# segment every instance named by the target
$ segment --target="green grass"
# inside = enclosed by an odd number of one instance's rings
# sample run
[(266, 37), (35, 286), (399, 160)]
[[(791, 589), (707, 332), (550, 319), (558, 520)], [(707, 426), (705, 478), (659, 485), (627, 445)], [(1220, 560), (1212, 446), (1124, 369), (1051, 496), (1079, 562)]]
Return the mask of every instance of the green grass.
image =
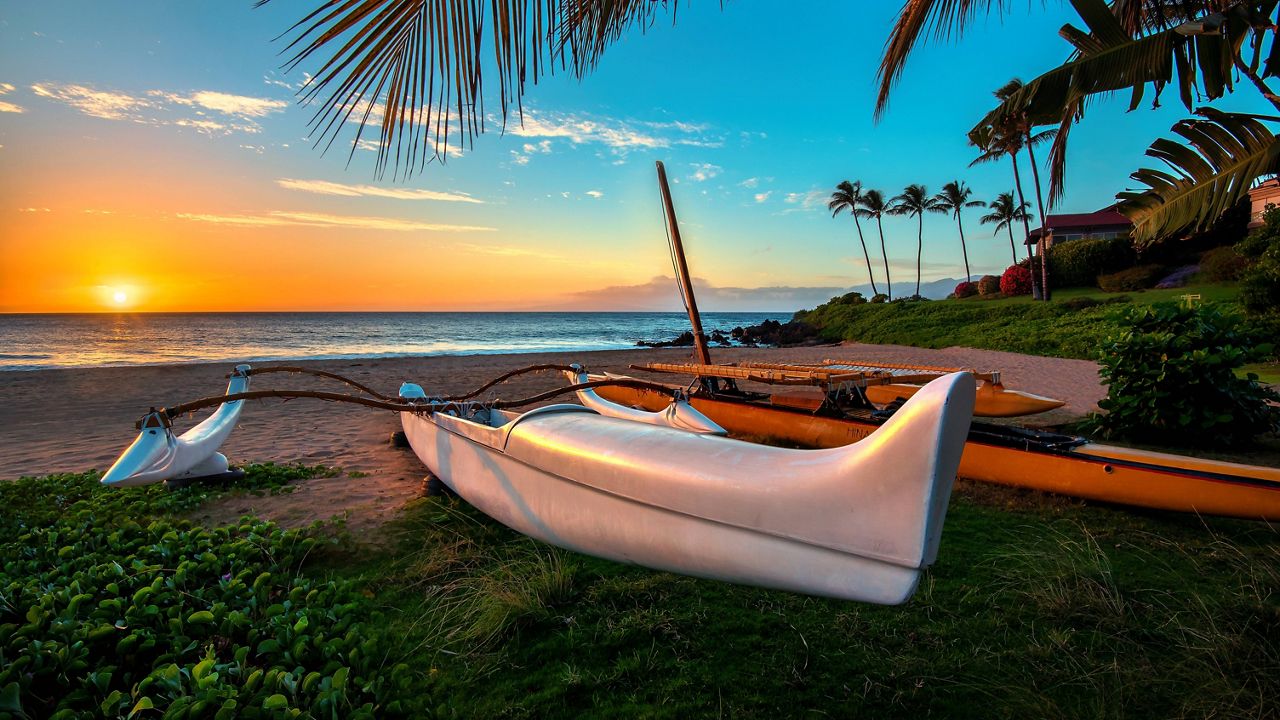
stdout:
[(1270, 362), (1268, 363), (1255, 363), (1244, 366), (1238, 374), (1242, 376), (1252, 373), (1257, 374), (1261, 383), (1273, 385), (1280, 385), (1280, 362)]
[(1178, 299), (1181, 295), (1200, 294), (1203, 301), (1234, 306), (1239, 289), (1233, 285), (1199, 285), (1169, 290), (1151, 290), (1137, 293), (1111, 294), (1095, 289), (1076, 288), (1056, 291), (1050, 303), (1032, 301), (1028, 296), (991, 299), (978, 297), (926, 302), (849, 305), (833, 301), (795, 316), (817, 326), (822, 336), (833, 341), (846, 340), (869, 343), (909, 345), (930, 348), (959, 346), (1071, 358), (1092, 358), (1103, 339), (1122, 330), (1117, 316), (1126, 306)]
[(916, 598), (901, 608), (876, 607), (693, 579), (603, 561), (538, 544), (505, 530), (457, 501), (421, 500), (397, 526), (399, 551), (362, 571), (374, 594), (400, 611), (400, 632), (422, 639), (411, 665), (429, 667), (430, 689), (438, 716), (501, 718), (649, 717), (1096, 717), (1271, 716), (1280, 711), (1280, 646), (1273, 642), (1280, 632), (1280, 534), (1262, 524), (1143, 514), (1051, 501), (1030, 494), (987, 488), (961, 492), (951, 508), (937, 567), (927, 575)]
[[(563, 551), (517, 535), (456, 500), (424, 499), (411, 504), (375, 547), (352, 545), (247, 519), (227, 528), (201, 529), (178, 517), (224, 491), (144, 489), (105, 491), (87, 474), (6, 483), (0, 623), (0, 717), (19, 717), (15, 704), (41, 717), (61, 698), (78, 714), (126, 715), (147, 697), (140, 716), (320, 717), (357, 715), (480, 718), (684, 717), (1134, 717), (1275, 717), (1280, 706), (1280, 532), (1264, 524), (1119, 510), (982, 485), (961, 485), (949, 513), (938, 562), (908, 605), (888, 609), (676, 576)], [(283, 490), (306, 469), (278, 468), (251, 473), (248, 489)], [(155, 643), (145, 652), (117, 653), (118, 634), (146, 631)], [(126, 630), (97, 617), (115, 592), (125, 607)], [(115, 562), (125, 570), (116, 590), (103, 585)]]

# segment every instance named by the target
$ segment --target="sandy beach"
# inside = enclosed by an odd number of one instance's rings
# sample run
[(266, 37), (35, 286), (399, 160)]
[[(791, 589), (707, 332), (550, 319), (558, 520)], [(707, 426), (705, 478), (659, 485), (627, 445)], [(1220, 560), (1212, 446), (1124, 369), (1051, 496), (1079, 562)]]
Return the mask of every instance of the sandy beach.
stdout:
[[(239, 499), (211, 511), (231, 517), (252, 512), (293, 525), (344, 514), (354, 529), (378, 524), (419, 493), (425, 470), (411, 451), (395, 448), (387, 441), (400, 424), (394, 413), (335, 403), (267, 400), (248, 404), (236, 432), (223, 450), (233, 462), (295, 462), (336, 466), (345, 471), (339, 476), (305, 481), (295, 492), (281, 496)], [(148, 408), (219, 394), (225, 389), (226, 364), (187, 364), (183, 365), (0, 372), (0, 478), (105, 469), (135, 436), (134, 423)], [(1068, 401), (1064, 408), (1023, 421), (1042, 426), (1059, 424), (1087, 414), (1105, 394), (1093, 362), (961, 348), (933, 349), (849, 343), (837, 346), (786, 349), (714, 348), (715, 361), (810, 362), (833, 358), (1002, 370), (1006, 386)], [(629, 364), (654, 361), (681, 362), (692, 359), (689, 348), (669, 349), (293, 362), (346, 375), (392, 396), (405, 379), (442, 393), (466, 392), (509, 370), (538, 363), (582, 362), (595, 371), (627, 372)], [(561, 385), (561, 378), (545, 374), (522, 376), (498, 388), (497, 397), (520, 397)], [(278, 374), (255, 379), (254, 389), (293, 387), (341, 389), (318, 378)], [(201, 419), (197, 416), (178, 423), (180, 431)]]

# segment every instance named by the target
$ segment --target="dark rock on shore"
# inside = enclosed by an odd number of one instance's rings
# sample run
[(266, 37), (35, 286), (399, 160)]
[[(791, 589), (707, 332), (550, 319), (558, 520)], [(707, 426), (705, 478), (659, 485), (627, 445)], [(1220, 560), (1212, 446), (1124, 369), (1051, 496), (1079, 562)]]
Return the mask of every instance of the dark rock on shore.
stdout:
[(825, 344), (815, 327), (802, 321), (794, 320), (784, 323), (774, 320), (767, 320), (759, 325), (744, 328), (739, 340), (745, 345), (768, 345), (780, 347), (792, 347)]
[(670, 341), (647, 341), (643, 340), (636, 342), (637, 346), (656, 348), (675, 347), (691, 347), (694, 343), (694, 337), (692, 331), (686, 331), (675, 339)]

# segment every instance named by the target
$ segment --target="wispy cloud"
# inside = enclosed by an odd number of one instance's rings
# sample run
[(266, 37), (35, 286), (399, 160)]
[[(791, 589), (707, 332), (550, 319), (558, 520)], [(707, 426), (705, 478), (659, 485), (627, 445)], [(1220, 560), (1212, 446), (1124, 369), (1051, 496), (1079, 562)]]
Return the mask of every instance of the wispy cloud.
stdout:
[(282, 100), (236, 95), (214, 91), (198, 91), (189, 95), (153, 90), (148, 92), (149, 96), (160, 98), (170, 103), (216, 111), (226, 115), (244, 118), (260, 118), (287, 108), (289, 103)]
[(786, 209), (782, 213), (788, 213), (821, 209), (825, 209), (828, 198), (828, 193), (820, 189), (814, 188), (804, 192), (797, 192), (787, 193), (783, 201), (793, 207)]
[[(15, 113), (21, 113), (25, 111), (23, 107), (13, 103), (5, 101), (0, 101), (0, 112)], [(6, 83), (0, 83), (0, 96), (6, 95), (14, 90), (16, 86)]]
[(773, 191), (767, 191), (763, 192), (754, 194), (754, 199), (756, 203), (763, 203), (767, 201), (771, 195)]
[(385, 231), (485, 232), (497, 230), (491, 227), (443, 224), (393, 218), (333, 215), (329, 214), (280, 211), (272, 211), (264, 214), (227, 215), (192, 213), (180, 213), (176, 216), (184, 220), (247, 227), (303, 226), (327, 228), (354, 228)]
[(722, 170), (720, 166), (708, 163), (692, 163), (693, 171), (689, 178), (694, 181), (701, 182), (711, 179), (719, 175)]
[(603, 197), (604, 193), (599, 190), (588, 190), (585, 194), (593, 198), (599, 199), (599, 198)]
[[(185, 94), (151, 89), (140, 96), (75, 84), (42, 83), (31, 86), (37, 96), (65, 104), (84, 114), (102, 119), (127, 121), (150, 125), (167, 125), (190, 128), (206, 134), (255, 133), (262, 131), (256, 120), (286, 109), (289, 103), (279, 100), (238, 95), (206, 90)], [(194, 112), (194, 116), (177, 116), (187, 108)], [(209, 116), (209, 112), (216, 113), (220, 119)]]
[[(708, 135), (708, 126), (681, 122), (661, 122), (629, 121), (606, 117), (581, 114), (528, 110), (524, 111), (523, 122), (508, 128), (506, 132), (520, 137), (561, 138), (575, 144), (601, 144), (619, 153), (637, 149), (665, 148), (677, 145), (717, 147), (724, 143), (720, 138)], [(527, 144), (524, 152), (530, 152)]]
[(739, 183), (740, 186), (749, 189), (753, 189), (759, 186), (759, 177), (751, 177)]
[(482, 204), (484, 201), (464, 193), (454, 192), (443, 192), (421, 189), (380, 187), (366, 184), (352, 185), (320, 180), (304, 180), (288, 178), (281, 178), (276, 181), (279, 186), (288, 189), (319, 194), (352, 197), (377, 197), (404, 200), (422, 200)]

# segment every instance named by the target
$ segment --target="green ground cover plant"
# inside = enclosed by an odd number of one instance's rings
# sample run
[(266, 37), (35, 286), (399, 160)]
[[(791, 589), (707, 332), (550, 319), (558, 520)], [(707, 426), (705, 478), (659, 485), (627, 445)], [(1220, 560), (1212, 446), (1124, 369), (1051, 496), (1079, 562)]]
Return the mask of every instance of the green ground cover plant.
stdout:
[(1238, 308), (1239, 287), (1228, 284), (1212, 284), (1165, 290), (1152, 290), (1120, 296), (1096, 289), (1078, 288), (1055, 291), (1052, 303), (1034, 302), (1027, 296), (1008, 298), (975, 297), (935, 302), (853, 306), (831, 302), (796, 314), (796, 318), (815, 326), (823, 338), (832, 341), (850, 341), (909, 345), (933, 348), (960, 346), (1091, 360), (1102, 342), (1123, 329), (1121, 313), (1126, 307), (1178, 300), (1185, 294), (1201, 295), (1201, 303), (1220, 303), (1228, 311)]
[(231, 488), (190, 487), (170, 492), (161, 486), (115, 489), (101, 487), (95, 472), (0, 481), (0, 717), (331, 718), (403, 716), (410, 711), (410, 668), (391, 661), (393, 644), (376, 609), (354, 584), (310, 576), (301, 570), (327, 540), (313, 531), (288, 530), (248, 517), (235, 524), (210, 529), (179, 518), (208, 499), (229, 492), (281, 492), (294, 480), (332, 472), (328, 468), (267, 465), (249, 466), (245, 479)]
[(1093, 415), (1088, 427), (1104, 436), (1182, 446), (1246, 446), (1260, 434), (1280, 430), (1280, 412), (1267, 403), (1280, 401), (1280, 395), (1259, 383), (1257, 374), (1236, 375), (1246, 363), (1258, 361), (1272, 354), (1271, 344), (1259, 344), (1238, 329), (1239, 320), (1212, 307), (1193, 307), (1186, 304), (1163, 303), (1127, 309), (1121, 319), (1124, 329), (1101, 344), (1097, 355), (1101, 375), (1109, 393), (1099, 404), (1104, 413)]

